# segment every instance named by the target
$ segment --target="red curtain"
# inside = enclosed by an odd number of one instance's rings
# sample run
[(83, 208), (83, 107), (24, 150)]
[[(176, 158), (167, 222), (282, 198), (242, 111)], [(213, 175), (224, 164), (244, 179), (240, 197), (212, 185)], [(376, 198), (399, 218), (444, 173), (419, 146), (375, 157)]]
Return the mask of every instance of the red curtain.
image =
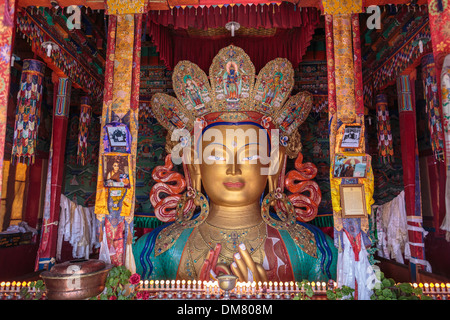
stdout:
[[(258, 71), (269, 61), (278, 57), (288, 58), (295, 68), (299, 64), (309, 45), (319, 20), (319, 11), (315, 8), (296, 8), (293, 4), (285, 3), (279, 6), (268, 7), (263, 10), (257, 6), (234, 6), (222, 7), (173, 9), (168, 11), (151, 11), (148, 17), (149, 21), (148, 25), (149, 33), (160, 54), (160, 58), (168, 68), (172, 69), (181, 60), (188, 60), (195, 63), (207, 73), (212, 60), (221, 48), (231, 44), (241, 47), (248, 54)], [(213, 28), (223, 28), (228, 21), (237, 21), (242, 27), (253, 28), (277, 28), (274, 36), (261, 36), (209, 37), (190, 37), (186, 31), (189, 28), (205, 30)]]

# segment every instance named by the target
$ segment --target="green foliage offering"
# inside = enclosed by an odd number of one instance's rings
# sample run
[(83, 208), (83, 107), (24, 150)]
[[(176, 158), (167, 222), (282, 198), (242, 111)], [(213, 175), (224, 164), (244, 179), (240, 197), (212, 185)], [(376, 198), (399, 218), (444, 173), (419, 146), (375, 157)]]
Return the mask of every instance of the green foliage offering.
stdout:
[(431, 300), (432, 298), (424, 294), (421, 288), (415, 288), (409, 283), (397, 283), (391, 278), (385, 278), (384, 273), (380, 271), (380, 283), (376, 285), (371, 296), (371, 300)]
[(311, 299), (314, 294), (314, 292), (310, 283), (308, 280), (303, 280), (303, 281), (298, 283), (298, 287), (303, 289), (292, 299), (295, 300), (311, 300)]
[(117, 266), (112, 268), (109, 272), (108, 276), (105, 283), (105, 289), (99, 296), (91, 298), (91, 300), (98, 300), (96, 299), (105, 300), (129, 300), (134, 297), (135, 293), (132, 286), (130, 286), (130, 282), (131, 272), (124, 266)]
[(343, 286), (339, 288), (329, 289), (328, 289), (326, 293), (328, 301), (329, 300), (354, 300), (353, 293), (355, 291), (354, 289), (347, 286)]
[[(20, 296), (25, 300), (37, 300), (41, 299), (43, 295), (46, 291), (46, 287), (43, 281), (42, 280), (38, 280), (38, 281), (31, 282), (30, 286), (25, 286), (21, 288), (20, 292)], [(29, 291), (29, 287), (33, 287), (37, 290), (33, 298), (32, 294)]]

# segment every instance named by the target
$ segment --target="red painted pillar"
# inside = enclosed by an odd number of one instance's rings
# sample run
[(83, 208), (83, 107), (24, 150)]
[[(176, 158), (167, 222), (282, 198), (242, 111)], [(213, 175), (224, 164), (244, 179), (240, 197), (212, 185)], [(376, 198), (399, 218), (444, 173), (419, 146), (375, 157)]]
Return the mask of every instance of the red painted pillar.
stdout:
[(50, 187), (47, 185), (46, 196), (47, 201), (45, 205), (42, 230), (41, 240), (35, 267), (36, 270), (44, 269), (47, 264), (49, 269), (55, 262), (58, 225), (60, 209), (60, 202), (64, 168), (64, 159), (70, 102), (71, 83), (68, 78), (59, 78), (55, 84), (55, 98), (52, 133), (52, 143), (49, 162), (50, 162), (47, 183), (50, 183)]
[(43, 159), (36, 157), (34, 163), (30, 165), (29, 170), (29, 191), (27, 195), (26, 206), (26, 210), (24, 214), (23, 221), (26, 221), (30, 227), (36, 228), (38, 220), (38, 214), (40, 209), (41, 189), (40, 190), (42, 175), (42, 169)]
[(400, 131), (402, 156), (403, 176), (405, 196), (405, 208), (407, 217), (408, 235), (410, 246), (411, 256), (410, 260), (412, 281), (416, 281), (416, 265), (426, 266), (428, 264), (425, 260), (423, 235), (422, 231), (422, 220), (421, 203), (420, 184), (418, 162), (418, 154), (415, 110), (414, 79), (408, 75), (400, 75), (397, 80), (397, 88), (399, 108)]

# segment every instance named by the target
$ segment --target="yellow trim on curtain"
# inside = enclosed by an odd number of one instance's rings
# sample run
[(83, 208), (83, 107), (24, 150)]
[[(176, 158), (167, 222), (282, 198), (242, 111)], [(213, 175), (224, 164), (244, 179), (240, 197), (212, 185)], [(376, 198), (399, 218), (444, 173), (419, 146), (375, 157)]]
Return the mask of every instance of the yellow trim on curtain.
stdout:
[(23, 215), (24, 198), (26, 186), (27, 179), (27, 175), (28, 165), (21, 163), (17, 163), (16, 166), (15, 180), (14, 193), (14, 198), (11, 210), (11, 216), (10, 225), (17, 224), (22, 221)]

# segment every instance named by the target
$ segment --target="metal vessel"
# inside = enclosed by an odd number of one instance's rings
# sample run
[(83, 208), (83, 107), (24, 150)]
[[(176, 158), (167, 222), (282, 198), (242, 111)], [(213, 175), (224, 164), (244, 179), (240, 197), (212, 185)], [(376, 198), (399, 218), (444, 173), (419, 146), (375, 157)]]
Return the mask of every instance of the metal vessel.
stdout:
[(107, 276), (113, 265), (107, 264), (101, 260), (91, 259), (87, 260), (86, 259), (68, 261), (54, 266), (48, 271), (42, 272), (40, 276), (43, 278), (47, 291), (47, 298), (50, 300), (81, 300), (96, 296), (104, 290)]

